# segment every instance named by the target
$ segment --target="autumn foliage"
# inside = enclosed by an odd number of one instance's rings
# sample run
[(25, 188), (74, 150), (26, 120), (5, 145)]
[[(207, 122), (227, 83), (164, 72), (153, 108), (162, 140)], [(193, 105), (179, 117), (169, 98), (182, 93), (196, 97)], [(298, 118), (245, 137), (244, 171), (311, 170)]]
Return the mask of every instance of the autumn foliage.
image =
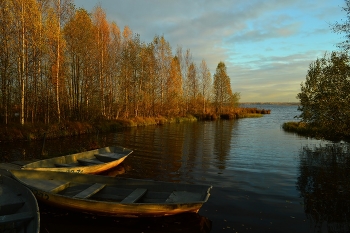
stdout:
[(72, 1), (68, 0), (1, 0), (0, 7), (0, 120), (3, 124), (16, 123), (40, 123), (44, 124), (66, 122), (90, 122), (100, 120), (132, 119), (151, 118), (157, 119), (200, 114), (219, 117), (224, 114), (231, 114), (237, 106), (240, 94), (232, 92), (229, 80), (223, 62), (220, 62), (214, 78), (217, 82), (213, 81), (205, 60), (198, 65), (193, 61), (189, 48), (184, 52), (178, 46), (174, 55), (171, 46), (164, 36), (155, 36), (151, 42), (142, 42), (139, 35), (126, 26), (121, 30), (115, 22), (109, 22), (103, 9), (98, 5), (91, 13), (82, 8), (76, 9)]

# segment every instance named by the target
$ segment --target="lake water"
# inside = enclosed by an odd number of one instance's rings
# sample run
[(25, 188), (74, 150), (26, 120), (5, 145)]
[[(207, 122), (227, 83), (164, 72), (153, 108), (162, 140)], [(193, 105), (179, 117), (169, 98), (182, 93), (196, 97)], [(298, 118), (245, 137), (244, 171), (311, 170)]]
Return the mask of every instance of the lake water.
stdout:
[[(83, 216), (42, 206), (42, 232), (74, 232), (78, 231), (95, 232), (260, 232), (350, 232), (350, 200), (349, 196), (350, 184), (349, 174), (350, 160), (348, 145), (344, 143), (335, 143), (302, 137), (284, 131), (280, 126), (285, 122), (295, 120), (294, 116), (298, 115), (297, 106), (265, 105), (257, 105), (258, 108), (271, 109), (271, 113), (260, 118), (250, 118), (228, 121), (200, 122), (129, 128), (113, 134), (94, 135), (58, 140), (46, 140), (44, 149), (49, 157), (78, 151), (96, 144), (100, 147), (118, 145), (135, 150), (123, 163), (124, 172), (118, 176), (195, 184), (212, 185), (211, 196), (197, 214), (153, 219), (109, 219)], [(43, 142), (0, 143), (0, 161), (22, 160), (40, 158)]]

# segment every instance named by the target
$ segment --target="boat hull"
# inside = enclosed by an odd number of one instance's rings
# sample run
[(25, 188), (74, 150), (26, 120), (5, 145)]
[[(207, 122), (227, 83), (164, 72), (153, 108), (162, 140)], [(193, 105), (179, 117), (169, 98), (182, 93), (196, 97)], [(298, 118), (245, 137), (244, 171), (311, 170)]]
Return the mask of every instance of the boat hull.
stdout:
[(35, 233), (40, 233), (40, 217), (38, 204), (36, 199), (32, 192), (27, 188), (17, 181), (9, 177), (0, 174), (0, 232)]
[[(42, 160), (27, 164), (21, 167), (22, 169), (27, 170), (48, 171), (61, 172), (73, 173), (94, 174), (98, 174), (104, 172), (113, 168), (117, 166), (123, 162), (131, 152), (133, 151), (122, 147), (106, 147), (98, 149), (79, 153), (63, 156), (47, 159)], [(107, 162), (102, 162), (102, 161), (98, 164), (91, 164), (87, 165), (82, 164), (79, 160), (86, 159), (92, 159), (97, 162), (96, 155), (102, 153), (111, 153), (113, 152), (117, 153), (121, 156), (115, 157)]]
[(53, 195), (49, 193), (37, 190), (33, 190), (38, 200), (46, 204), (65, 209), (77, 212), (80, 212), (88, 214), (93, 214), (101, 216), (126, 217), (130, 218), (137, 217), (157, 217), (173, 215), (185, 213), (197, 213), (204, 203), (178, 204), (154, 204), (150, 205), (140, 204), (125, 205), (116, 203), (102, 202), (96, 202), (88, 200), (74, 200), (61, 196)]
[[(56, 172), (44, 172), (19, 170), (17, 171), (11, 171), (16, 179), (29, 187), (37, 198), (41, 202), (58, 207), (81, 212), (106, 216), (127, 217), (157, 217), (191, 212), (197, 213), (202, 206), (208, 199), (210, 195), (209, 192), (212, 186), (200, 185), (183, 184), (146, 180), (131, 179), (93, 175), (75, 174)], [(87, 187), (94, 184), (103, 184), (105, 187), (98, 193), (88, 198), (76, 198), (80, 186)], [(130, 196), (131, 191), (137, 189), (143, 189), (148, 191), (139, 201), (124, 203), (125, 196)], [(54, 180), (63, 184), (53, 191), (44, 190), (48, 186), (42, 186), (45, 188), (40, 188), (40, 182), (45, 183), (43, 176), (47, 180), (53, 181)], [(174, 193), (185, 196), (182, 199), (174, 200), (168, 197), (169, 195), (174, 197)]]

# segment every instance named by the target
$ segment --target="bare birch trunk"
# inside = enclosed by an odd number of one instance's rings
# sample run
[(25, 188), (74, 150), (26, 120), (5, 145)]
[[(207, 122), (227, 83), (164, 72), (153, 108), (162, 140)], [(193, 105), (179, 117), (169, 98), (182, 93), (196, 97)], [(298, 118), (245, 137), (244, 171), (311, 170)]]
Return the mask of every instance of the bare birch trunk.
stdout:
[(58, 24), (57, 43), (57, 60), (56, 67), (57, 65), (56, 74), (56, 84), (55, 88), (56, 96), (57, 112), (58, 122), (60, 122), (61, 118), (60, 106), (59, 89), (59, 79), (60, 61), (60, 29), (61, 25), (60, 22), (61, 16), (60, 18), (61, 10), (61, 4), (60, 0), (58, 0), (58, 13), (57, 11), (58, 17)]

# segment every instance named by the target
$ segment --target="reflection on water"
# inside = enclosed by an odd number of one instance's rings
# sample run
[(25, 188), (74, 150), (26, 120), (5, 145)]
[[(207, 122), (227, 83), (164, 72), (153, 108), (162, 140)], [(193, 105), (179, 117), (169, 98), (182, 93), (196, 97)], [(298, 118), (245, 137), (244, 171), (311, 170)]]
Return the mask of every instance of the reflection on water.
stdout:
[(145, 178), (177, 182), (187, 182), (189, 183), (198, 182), (206, 183), (207, 178), (204, 174), (217, 170), (219, 173), (226, 169), (230, 158), (232, 135), (233, 128), (237, 121), (219, 121), (215, 122), (195, 122), (169, 125), (160, 127), (158, 126), (152, 126), (144, 128), (133, 128), (113, 135), (102, 135), (99, 139), (99, 143), (105, 145), (117, 144), (132, 148), (134, 153), (125, 160), (126, 170), (125, 177), (140, 178)]
[[(168, 229), (182, 229), (182, 232), (228, 232), (289, 232), (293, 233), (324, 232), (341, 232), (349, 230), (349, 201), (349, 150), (347, 146), (298, 136), (292, 133), (284, 132), (281, 128), (282, 123), (294, 120), (294, 116), (299, 114), (296, 106), (270, 106), (257, 106), (257, 108), (271, 109), (271, 114), (262, 117), (227, 121), (199, 122), (128, 128), (112, 134), (89, 135), (78, 137), (46, 141), (45, 145), (46, 157), (52, 157), (92, 149), (93, 145), (100, 147), (119, 145), (135, 150), (120, 166), (104, 174), (105, 175), (176, 182), (204, 184), (213, 186), (209, 200), (201, 208), (198, 215), (178, 219), (166, 218), (153, 219), (152, 224), (142, 220), (128, 219), (121, 220), (117, 223), (111, 220), (74, 220), (71, 213), (63, 214), (56, 217), (49, 211), (42, 213), (43, 225), (48, 232), (53, 232), (63, 226), (76, 231), (86, 224), (85, 231), (100, 229), (102, 233), (112, 231), (112, 226), (125, 232), (140, 232), (136, 225), (141, 224), (143, 232), (151, 232), (150, 227), (159, 233), (167, 227), (165, 232), (175, 232)], [(13, 160), (41, 159), (42, 141), (32, 142), (0, 143), (0, 161), (5, 162)]]
[(214, 147), (215, 155), (216, 167), (221, 170), (225, 170), (226, 166), (226, 162), (230, 156), (230, 151), (231, 141), (232, 131), (233, 127), (236, 122), (237, 121), (217, 121), (216, 123), (214, 135), (214, 140), (215, 144)]
[(320, 232), (322, 228), (326, 227), (329, 232), (349, 232), (350, 228), (350, 175), (349, 171), (350, 165), (350, 149), (349, 145), (339, 144), (330, 144), (330, 145), (315, 147), (314, 148), (304, 147), (300, 153), (300, 175), (298, 179), (297, 186), (298, 190), (300, 190), (301, 196), (304, 200), (304, 209), (306, 214), (313, 224), (315, 228), (315, 232)]

